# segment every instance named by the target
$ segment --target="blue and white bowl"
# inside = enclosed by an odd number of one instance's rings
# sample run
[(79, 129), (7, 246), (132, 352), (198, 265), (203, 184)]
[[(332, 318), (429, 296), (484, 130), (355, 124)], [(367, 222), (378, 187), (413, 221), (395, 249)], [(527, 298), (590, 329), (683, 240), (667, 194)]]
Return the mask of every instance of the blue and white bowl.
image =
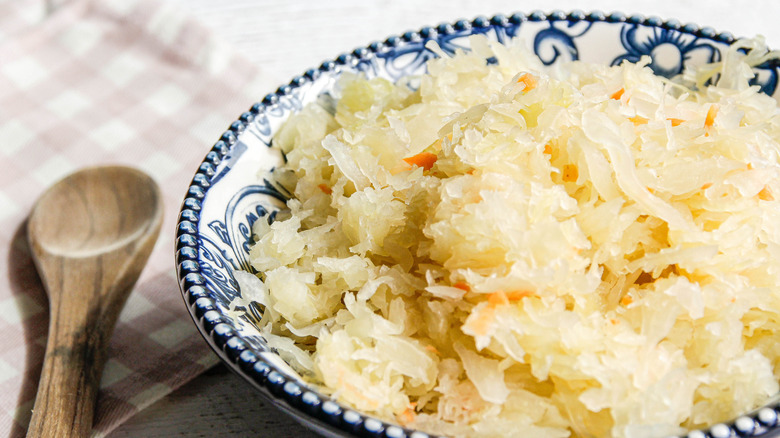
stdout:
[[(342, 73), (357, 71), (394, 80), (425, 71), (426, 61), (436, 55), (424, 47), (427, 41), (434, 39), (445, 52), (468, 48), (468, 36), (479, 33), (503, 42), (518, 37), (546, 64), (575, 59), (614, 65), (626, 60), (635, 61), (646, 55), (652, 58), (651, 68), (658, 74), (670, 77), (682, 72), (684, 66), (718, 61), (728, 45), (736, 40), (731, 34), (717, 32), (710, 28), (636, 15), (562, 12), (503, 15), (429, 27), (395, 36), (342, 55), (306, 72), (262, 99), (236, 120), (207, 154), (194, 177), (184, 200), (177, 227), (176, 262), (183, 298), (200, 332), (223, 361), (282, 409), (309, 427), (326, 436), (349, 436), (426, 438), (427, 434), (384, 422), (341, 405), (312, 389), (267, 344), (261, 335), (244, 317), (234, 317), (228, 310), (230, 301), (241, 293), (233, 275), (234, 270), (252, 271), (248, 258), (253, 222), (281, 210), (289, 194), (270, 180), (258, 180), (258, 171), (279, 166), (283, 160), (279, 152), (271, 147), (273, 135), (288, 116), (329, 93)], [(728, 423), (713, 425), (708, 430), (691, 432), (688, 437), (780, 436), (778, 421), (779, 404), (773, 403)], [(777, 97), (780, 68), (776, 62), (756, 67), (754, 82), (767, 94)]]

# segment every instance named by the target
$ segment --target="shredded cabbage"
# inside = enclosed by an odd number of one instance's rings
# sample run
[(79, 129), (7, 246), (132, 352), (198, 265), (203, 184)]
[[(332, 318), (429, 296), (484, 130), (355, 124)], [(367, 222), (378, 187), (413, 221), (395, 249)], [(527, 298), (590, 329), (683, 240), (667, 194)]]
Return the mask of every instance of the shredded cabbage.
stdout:
[(417, 87), (345, 74), (339, 82), (335, 115), (315, 104), (292, 116), (275, 137), (275, 145), (286, 154), (285, 178), (294, 197), (288, 202), (289, 218), (255, 223), (258, 239), (249, 257), (261, 274), (237, 276), (245, 295), (232, 303), (236, 310), (257, 302), (265, 311), (256, 326), (306, 379), (340, 401), (381, 418), (433, 433), (460, 436), (593, 436), (638, 437), (673, 435), (729, 419), (759, 406), (779, 390), (780, 357), (780, 119), (777, 102), (750, 84), (750, 67), (772, 57), (760, 39), (740, 41), (724, 54), (723, 61), (688, 71), (675, 82), (653, 75), (648, 60), (611, 67), (579, 62), (548, 69), (520, 45), (503, 45), (473, 36), (472, 51), (449, 56), (433, 45), (442, 58), (431, 60)]

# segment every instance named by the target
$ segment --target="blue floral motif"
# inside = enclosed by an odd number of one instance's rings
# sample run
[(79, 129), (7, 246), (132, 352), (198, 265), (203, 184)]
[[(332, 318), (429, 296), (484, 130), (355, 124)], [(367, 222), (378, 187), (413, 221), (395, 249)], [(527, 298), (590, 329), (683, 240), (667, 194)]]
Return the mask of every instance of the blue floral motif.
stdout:
[[(390, 51), (378, 53), (375, 60), (364, 60), (358, 63), (357, 69), (364, 72), (382, 73), (395, 81), (407, 76), (425, 73), (425, 65), (431, 59), (436, 58), (437, 54), (430, 50), (425, 46), (428, 41), (434, 41), (438, 44), (442, 51), (452, 56), (458, 51), (470, 51), (470, 45), (467, 40), (471, 36), (478, 34), (493, 34), (490, 39), (505, 43), (514, 38), (518, 31), (519, 25), (500, 26), (492, 25), (483, 27), (477, 27), (445, 34), (440, 34), (435, 37), (407, 43)], [(488, 62), (495, 62), (495, 59), (489, 59)]]
[(289, 198), (270, 182), (266, 181), (264, 185), (253, 185), (247, 186), (236, 192), (229, 201), (225, 209), (224, 220), (214, 220), (208, 223), (208, 232), (202, 231), (199, 241), (200, 257), (199, 262), (209, 289), (218, 297), (221, 304), (226, 307), (234, 296), (238, 294), (237, 284), (233, 275), (234, 269), (255, 272), (248, 259), (250, 247), (253, 242), (252, 227), (255, 221), (262, 217), (268, 216), (270, 212), (277, 210), (278, 206), (268, 205), (268, 199), (275, 199), (283, 203)]
[(589, 22), (549, 22), (549, 27), (538, 32), (534, 39), (534, 52), (541, 61), (546, 65), (550, 65), (558, 61), (572, 61), (580, 59), (577, 47), (575, 43), (575, 39), (585, 34), (591, 27), (593, 23)]
[(271, 129), (267, 113), (262, 113), (257, 116), (254, 121), (252, 125), (254, 129), (253, 134), (265, 142), (265, 139), (268, 138), (272, 135), (272, 129)]
[(384, 54), (377, 54), (378, 59), (384, 62), (384, 70), (391, 80), (396, 81), (406, 76), (420, 73), (425, 71), (425, 64), (431, 59), (436, 57), (435, 53), (424, 47), (424, 42), (419, 42), (414, 44), (410, 44), (393, 52), (391, 56), (387, 56)]
[(473, 35), (482, 35), (487, 34), (492, 30), (496, 32), (496, 37), (502, 33), (494, 27), (488, 27), (484, 28), (475, 28), (469, 31), (461, 31), (446, 35), (443, 35), (437, 38), (437, 42), (443, 51), (453, 56), (458, 51), (470, 51), (470, 44), (467, 42), (469, 37)]
[(618, 65), (624, 61), (637, 62), (644, 56), (648, 56), (652, 59), (649, 66), (655, 74), (670, 78), (682, 73), (685, 64), (693, 60), (703, 63), (716, 62), (722, 57), (719, 49), (714, 46), (711, 41), (698, 38), (692, 35), (673, 30), (655, 27), (641, 26), (637, 24), (623, 26), (620, 33), (620, 41), (627, 52), (614, 58), (611, 65)]
[(505, 44), (517, 36), (520, 26), (519, 24), (510, 24), (505, 27), (501, 26), (495, 26), (494, 31), (496, 35), (496, 40), (503, 44)]
[(202, 273), (208, 290), (222, 307), (227, 308), (232, 298), (238, 295), (238, 286), (232, 272), (238, 268), (227, 250), (234, 250), (233, 246), (227, 248), (224, 244), (220, 244), (208, 237), (202, 236), (198, 239), (200, 256), (199, 265)]
[[(458, 50), (469, 51), (469, 44), (462, 41), (477, 31), (461, 31), (408, 43), (391, 51), (377, 54), (377, 60), (382, 63), (378, 69), (395, 81), (407, 76), (421, 74), (426, 71), (426, 65), (429, 60), (437, 57), (436, 53), (426, 47), (427, 42), (432, 40), (436, 42), (444, 53), (453, 54)], [(491, 28), (480, 29), (481, 33), (485, 33)]]
[(772, 97), (777, 89), (779, 76), (780, 76), (778, 70), (780, 67), (777, 62), (767, 62), (752, 68), (756, 76), (750, 81), (751, 85), (756, 85), (760, 86), (760, 91)]
[(248, 149), (245, 143), (241, 142), (237, 142), (233, 147), (230, 152), (225, 158), (224, 161), (220, 167), (221, 169), (218, 173), (211, 178), (210, 183), (214, 184), (218, 182), (230, 171), (233, 166), (241, 157)]
[(302, 102), (300, 96), (297, 96), (297, 93), (293, 91), (289, 94), (278, 100), (277, 104), (268, 108), (267, 113), (270, 117), (283, 117), (291, 112), (299, 112), (302, 108)]

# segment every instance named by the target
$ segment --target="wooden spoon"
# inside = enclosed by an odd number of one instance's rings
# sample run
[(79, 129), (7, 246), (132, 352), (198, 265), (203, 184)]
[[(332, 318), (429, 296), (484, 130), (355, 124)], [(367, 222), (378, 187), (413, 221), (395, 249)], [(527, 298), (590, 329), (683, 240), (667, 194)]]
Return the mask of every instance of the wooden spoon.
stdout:
[(35, 403), (27, 437), (85, 437), (91, 432), (95, 401), (106, 356), (106, 348), (119, 313), (148, 258), (158, 235), (162, 218), (162, 200), (159, 189), (152, 179), (140, 171), (124, 167), (98, 167), (83, 170), (63, 179), (43, 194), (32, 210), (28, 224), (28, 237), (37, 268), (49, 297), (50, 313), (47, 347)]

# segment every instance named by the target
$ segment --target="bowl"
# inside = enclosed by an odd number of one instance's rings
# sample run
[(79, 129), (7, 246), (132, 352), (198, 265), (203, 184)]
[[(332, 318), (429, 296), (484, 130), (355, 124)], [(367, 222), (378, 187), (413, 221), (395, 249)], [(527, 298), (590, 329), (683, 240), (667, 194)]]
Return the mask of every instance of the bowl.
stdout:
[[(649, 16), (576, 12), (562, 12), (503, 15), (444, 24), (394, 36), (341, 55), (297, 76), (239, 116), (206, 155), (196, 172), (183, 203), (177, 227), (176, 262), (181, 291), (188, 310), (205, 340), (229, 367), (272, 401), (277, 407), (324, 436), (353, 436), (426, 438), (428, 434), (385, 422), (342, 405), (308, 386), (300, 377), (267, 343), (245, 317), (229, 312), (229, 301), (241, 293), (233, 274), (234, 270), (253, 271), (248, 259), (254, 221), (275, 214), (283, 207), (288, 194), (272, 181), (257, 179), (259, 169), (269, 170), (283, 162), (283, 157), (271, 145), (273, 135), (288, 116), (332, 90), (338, 77), (345, 72), (361, 72), (370, 77), (379, 76), (392, 80), (424, 72), (426, 61), (436, 55), (425, 48), (426, 41), (435, 40), (446, 53), (468, 47), (468, 35), (481, 34), (498, 41), (521, 38), (547, 66), (565, 60), (577, 59), (613, 65), (625, 60), (636, 61), (646, 55), (652, 58), (650, 66), (656, 74), (671, 77), (681, 72), (685, 66), (717, 61), (725, 48), (736, 40), (731, 34), (717, 32), (710, 28)], [(779, 405), (772, 403), (727, 423), (713, 425), (707, 430), (689, 432), (688, 437), (766, 436), (780, 433), (778, 419)], [(754, 82), (765, 93), (777, 98), (779, 68), (776, 62), (756, 66)], [(260, 309), (249, 309), (259, 315)]]

